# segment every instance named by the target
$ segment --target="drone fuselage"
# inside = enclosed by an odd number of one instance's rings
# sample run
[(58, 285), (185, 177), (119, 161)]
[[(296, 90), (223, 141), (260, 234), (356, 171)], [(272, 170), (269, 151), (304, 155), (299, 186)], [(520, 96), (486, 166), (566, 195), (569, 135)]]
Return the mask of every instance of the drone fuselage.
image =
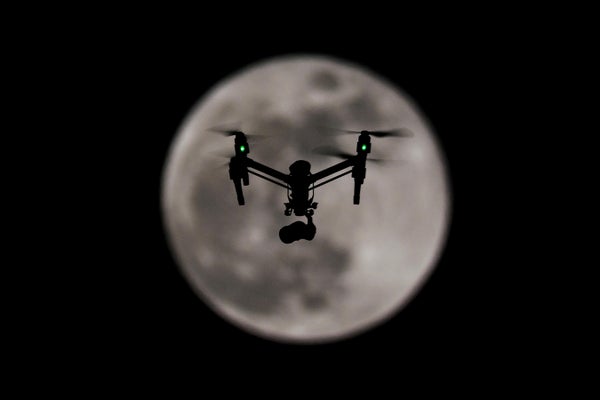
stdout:
[[(366, 133), (362, 133), (359, 137), (357, 144), (357, 155), (347, 156), (346, 160), (313, 174), (310, 170), (311, 166), (309, 162), (304, 160), (296, 161), (289, 166), (290, 174), (285, 174), (247, 157), (250, 149), (245, 136), (242, 132), (235, 132), (235, 156), (231, 158), (229, 172), (230, 178), (234, 183), (239, 205), (245, 204), (242, 187), (249, 184), (249, 173), (253, 174), (287, 189), (288, 193), (288, 202), (284, 203), (285, 207), (285, 215), (307, 216), (312, 216), (318, 204), (313, 202), (314, 196), (314, 189), (351, 172), (355, 182), (353, 204), (360, 204), (360, 188), (364, 181), (366, 173), (365, 163), (367, 154), (370, 153), (370, 136)], [(349, 168), (351, 169), (325, 181), (320, 181)]]
[(245, 204), (242, 187), (249, 185), (249, 173), (287, 189), (289, 202), (284, 203), (285, 207), (284, 215), (290, 216), (292, 212), (297, 216), (307, 216), (309, 224), (302, 229), (297, 228), (298, 222), (283, 228), (280, 232), (280, 238), (286, 244), (300, 239), (313, 240), (316, 229), (311, 220), (318, 203), (313, 202), (315, 189), (343, 176), (351, 173), (354, 181), (354, 189), (353, 204), (360, 205), (360, 197), (361, 187), (365, 180), (367, 155), (371, 152), (371, 134), (377, 137), (394, 136), (412, 136), (412, 133), (398, 130), (390, 131), (343, 131), (349, 133), (359, 133), (356, 148), (356, 155), (341, 153), (336, 151), (323, 154), (333, 155), (346, 160), (312, 174), (310, 170), (311, 166), (309, 162), (304, 160), (298, 160), (289, 166), (290, 174), (285, 174), (248, 157), (250, 150), (246, 136), (243, 132), (236, 130), (218, 130), (223, 133), (230, 136), (235, 135), (235, 155), (230, 159), (229, 168), (229, 177), (233, 181), (239, 206)]
[(310, 163), (304, 160), (299, 160), (290, 165), (290, 174), (287, 179), (287, 183), (289, 187), (288, 198), (289, 202), (284, 204), (286, 205), (285, 215), (291, 215), (291, 211), (293, 210), (294, 214), (298, 216), (312, 215), (317, 204), (312, 202), (313, 196), (309, 197), (311, 184), (314, 186), (310, 170)]

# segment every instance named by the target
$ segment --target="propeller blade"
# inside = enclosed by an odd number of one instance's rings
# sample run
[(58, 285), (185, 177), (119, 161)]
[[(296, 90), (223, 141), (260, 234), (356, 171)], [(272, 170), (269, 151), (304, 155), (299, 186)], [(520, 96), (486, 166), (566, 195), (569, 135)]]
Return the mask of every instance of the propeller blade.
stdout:
[(329, 146), (320, 146), (313, 149), (313, 153), (324, 155), (331, 156), (344, 159), (348, 159), (356, 155), (348, 153), (343, 152), (336, 148)]
[(224, 129), (209, 129), (209, 131), (222, 134), (224, 136), (234, 136), (238, 134), (242, 134), (250, 141), (255, 141), (260, 140), (271, 137), (272, 135), (251, 134), (247, 134), (239, 130), (231, 129), (232, 130)]
[(355, 134), (359, 134), (362, 132), (360, 131), (351, 130), (341, 129), (335, 129), (335, 131), (342, 133)]
[(356, 131), (343, 129), (335, 128), (327, 126), (318, 126), (319, 129), (322, 129), (328, 131), (327, 133), (331, 135), (332, 134), (339, 134), (344, 133), (353, 134), (360, 133), (360, 131)]
[[(410, 137), (414, 136), (412, 132), (405, 128), (399, 128), (401, 129), (384, 130), (364, 131), (371, 135), (377, 137)], [(332, 132), (340, 133), (355, 134), (359, 134), (363, 132), (363, 131), (352, 130), (342, 129), (330, 127), (321, 126), (321, 128), (326, 129)]]
[(367, 158), (366, 160), (367, 162), (371, 162), (379, 164), (387, 164), (393, 162), (393, 160), (386, 159), (372, 158)]
[(237, 133), (244, 133), (237, 129), (235, 128), (240, 126), (240, 122), (228, 122), (230, 123), (225, 123), (208, 128), (205, 130), (216, 133), (220, 133), (225, 136), (232, 136), (236, 134)]
[[(313, 153), (329, 156), (331, 156), (343, 159), (348, 159), (357, 155), (343, 152), (336, 148), (331, 146), (320, 146), (313, 149)], [(376, 158), (371, 158), (367, 157), (366, 162), (372, 162), (376, 164), (388, 164), (392, 163), (397, 162), (397, 160)]]
[(382, 131), (368, 131), (369, 134), (376, 137), (411, 137), (415, 135), (409, 130), (405, 128), (401, 128), (399, 129), (388, 130)]
[(224, 136), (233, 136), (239, 133), (243, 134), (243, 132), (236, 130), (220, 129), (213, 128), (209, 129), (209, 131), (217, 133), (221, 133)]
[(380, 166), (387, 167), (400, 164), (403, 165), (407, 165), (407, 160), (391, 159), (370, 158), (367, 158), (366, 162), (371, 162), (376, 165)]

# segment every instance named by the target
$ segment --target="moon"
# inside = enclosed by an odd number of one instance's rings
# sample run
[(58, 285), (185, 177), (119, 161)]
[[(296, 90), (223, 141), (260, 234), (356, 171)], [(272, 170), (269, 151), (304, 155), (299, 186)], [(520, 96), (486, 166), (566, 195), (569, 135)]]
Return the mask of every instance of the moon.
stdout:
[[(450, 216), (450, 188), (444, 156), (430, 125), (415, 103), (398, 87), (360, 65), (322, 55), (290, 55), (269, 59), (247, 66), (218, 83), (193, 107), (175, 135), (166, 159), (162, 180), (162, 213), (168, 241), (180, 270), (199, 297), (222, 318), (248, 333), (273, 341), (288, 343), (326, 343), (350, 338), (381, 324), (398, 313), (419, 290), (434, 268), (445, 242)], [(333, 135), (330, 127), (360, 131), (406, 128), (415, 133), (411, 138), (373, 137), (370, 157), (392, 160), (384, 165), (368, 163), (359, 206), (353, 204), (353, 178), (347, 175), (316, 189), (314, 199), (318, 204), (313, 219), (318, 231), (312, 241), (301, 240), (290, 244), (281, 243), (278, 234), (280, 228), (302, 218), (284, 215), (285, 189), (250, 174), (250, 186), (243, 186), (246, 205), (239, 206), (224, 158), (218, 158), (218, 154), (234, 155), (233, 139), (209, 131), (217, 125), (267, 137), (250, 142), (250, 158), (287, 174), (291, 163), (300, 159), (310, 161), (312, 174), (340, 161), (334, 158), (313, 153), (315, 147), (326, 145), (351, 153), (355, 151), (358, 135), (347, 134)]]

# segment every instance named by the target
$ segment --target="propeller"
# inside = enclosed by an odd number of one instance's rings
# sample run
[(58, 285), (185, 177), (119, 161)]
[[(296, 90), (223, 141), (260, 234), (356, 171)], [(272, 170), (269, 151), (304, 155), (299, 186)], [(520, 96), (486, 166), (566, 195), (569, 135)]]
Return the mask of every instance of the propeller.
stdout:
[(412, 137), (414, 136), (413, 132), (405, 128), (401, 128), (397, 129), (384, 131), (368, 131), (369, 134), (376, 137)]
[(331, 146), (320, 146), (313, 149), (313, 153), (329, 156), (331, 156), (343, 159), (348, 159), (356, 155), (357, 154), (352, 154), (343, 152)]
[(371, 162), (378, 164), (388, 164), (392, 162), (398, 162), (398, 160), (383, 159), (377, 158), (367, 158), (366, 161)]
[[(340, 151), (340, 150), (331, 146), (320, 146), (313, 149), (313, 153), (329, 156), (331, 156), (343, 159), (348, 159), (356, 156), (356, 154), (352, 154)], [(368, 161), (380, 164), (390, 163), (395, 160), (375, 158), (371, 158), (367, 157), (366, 161)]]
[(221, 133), (224, 136), (233, 136), (239, 134), (243, 134), (245, 135), (242, 131), (236, 130), (219, 129), (215, 128), (213, 128), (209, 129), (209, 131), (217, 133)]
[(355, 134), (360, 134), (364, 132), (375, 137), (410, 137), (414, 136), (413, 132), (406, 128), (402, 128), (389, 130), (359, 131), (334, 128), (326, 128), (328, 129), (342, 133)]
[(214, 128), (210, 128), (207, 130), (216, 133), (218, 133), (224, 136), (234, 136), (239, 134), (243, 134), (247, 139), (252, 140), (258, 140), (266, 138), (270, 136), (270, 135), (251, 134), (247, 134), (237, 129), (227, 129), (219, 127), (212, 127)]

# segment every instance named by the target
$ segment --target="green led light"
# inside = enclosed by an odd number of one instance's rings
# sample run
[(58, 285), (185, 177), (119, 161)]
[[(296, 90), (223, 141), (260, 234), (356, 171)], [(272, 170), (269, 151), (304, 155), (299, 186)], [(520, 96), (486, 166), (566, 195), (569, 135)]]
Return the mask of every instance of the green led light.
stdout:
[(363, 151), (366, 151), (367, 149), (367, 145), (365, 144), (363, 144), (361, 148), (362, 148)]
[(240, 147), (240, 151), (243, 152), (245, 152), (246, 149), (244, 145), (241, 145)]

